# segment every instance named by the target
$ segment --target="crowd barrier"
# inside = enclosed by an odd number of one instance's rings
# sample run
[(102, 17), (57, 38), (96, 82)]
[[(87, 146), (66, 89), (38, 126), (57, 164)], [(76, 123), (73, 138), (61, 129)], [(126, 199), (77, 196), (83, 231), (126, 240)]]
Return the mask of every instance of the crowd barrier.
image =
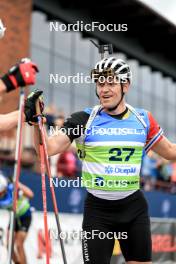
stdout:
[[(153, 259), (153, 263), (170, 263), (176, 263), (176, 220), (170, 219), (151, 218), (152, 241)], [(69, 264), (83, 264), (81, 242), (81, 236), (82, 214), (75, 214), (61, 213), (60, 216), (61, 225), (62, 229), (62, 233), (61, 237), (63, 238), (65, 247), (66, 254)], [(32, 222), (25, 244), (25, 249), (27, 257), (28, 264), (45, 264), (45, 242), (43, 224), (43, 212), (33, 212)], [(50, 263), (54, 264), (58, 263), (63, 264), (59, 240), (59, 238), (56, 227), (54, 214), (50, 212), (48, 215), (48, 219), (50, 243)], [(7, 231), (9, 219), (9, 212), (0, 209), (0, 264), (7, 264), (7, 254), (6, 243)], [(123, 264), (124, 262), (120, 252), (119, 244), (116, 242), (114, 250), (114, 254), (112, 259), (111, 264)]]

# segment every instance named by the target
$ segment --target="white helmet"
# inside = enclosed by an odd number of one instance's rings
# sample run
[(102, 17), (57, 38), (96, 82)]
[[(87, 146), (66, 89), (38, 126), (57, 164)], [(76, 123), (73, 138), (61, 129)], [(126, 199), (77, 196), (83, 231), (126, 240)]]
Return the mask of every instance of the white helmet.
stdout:
[(0, 170), (0, 193), (1, 193), (7, 189), (8, 183), (7, 179), (6, 178)]
[(128, 80), (131, 84), (132, 78), (132, 73), (129, 66), (126, 62), (121, 59), (117, 59), (114, 57), (108, 57), (110, 58), (105, 58), (101, 60), (96, 63), (95, 68), (92, 72), (91, 75), (95, 74), (101, 75), (101, 72), (104, 76), (104, 73), (108, 75), (113, 73), (115, 75), (121, 80)]

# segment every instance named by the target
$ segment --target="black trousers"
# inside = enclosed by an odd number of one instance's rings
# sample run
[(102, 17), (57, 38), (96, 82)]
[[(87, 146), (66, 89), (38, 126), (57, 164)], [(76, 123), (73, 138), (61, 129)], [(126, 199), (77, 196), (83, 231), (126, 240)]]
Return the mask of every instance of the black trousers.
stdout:
[(82, 244), (84, 263), (90, 264), (109, 264), (110, 262), (113, 250), (115, 238), (119, 241), (122, 253), (126, 261), (139, 261), (144, 262), (151, 261), (151, 243), (150, 220), (148, 214), (148, 206), (142, 192), (139, 190), (133, 194), (124, 199), (112, 201), (98, 198), (89, 193), (88, 194), (85, 203), (83, 223), (83, 234)]

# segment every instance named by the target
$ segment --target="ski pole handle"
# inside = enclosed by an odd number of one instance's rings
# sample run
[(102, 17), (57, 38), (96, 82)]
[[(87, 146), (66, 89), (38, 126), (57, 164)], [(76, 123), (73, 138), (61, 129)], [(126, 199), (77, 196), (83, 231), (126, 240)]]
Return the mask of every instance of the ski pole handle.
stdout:
[(41, 112), (39, 99), (38, 98), (35, 105), (36, 107), (36, 113), (38, 121), (38, 129), (39, 143), (41, 145), (43, 145), (41, 134), (41, 129), (42, 121)]
[(41, 115), (41, 112), (39, 99), (38, 98), (35, 105), (36, 107), (36, 114), (37, 116)]
[(40, 118), (42, 122), (42, 123), (46, 123), (47, 119), (46, 121), (46, 118), (42, 113), (43, 110), (40, 109), (44, 107), (42, 107), (42, 102), (41, 104), (39, 97), (36, 101), (35, 105), (36, 109), (36, 116), (39, 117), (40, 117)]

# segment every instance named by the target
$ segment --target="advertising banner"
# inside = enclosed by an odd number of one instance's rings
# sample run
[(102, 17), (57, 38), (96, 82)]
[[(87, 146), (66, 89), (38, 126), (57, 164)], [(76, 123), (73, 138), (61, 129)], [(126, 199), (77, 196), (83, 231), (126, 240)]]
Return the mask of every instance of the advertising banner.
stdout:
[[(167, 264), (176, 263), (176, 221), (171, 219), (167, 219), (151, 218), (152, 241), (153, 263), (163, 263)], [(61, 238), (63, 238), (64, 242), (67, 259), (69, 264), (83, 264), (82, 254), (81, 237), (82, 214), (73, 214), (61, 213), (60, 216), (61, 227), (62, 229)], [(45, 255), (45, 241), (43, 223), (43, 212), (33, 212), (32, 222), (25, 244), (25, 251), (27, 256), (28, 264), (46, 264)], [(63, 263), (62, 256), (57, 229), (56, 227), (55, 218), (53, 213), (48, 213), (49, 238), (50, 260), (50, 264)], [(9, 212), (0, 209), (0, 264), (7, 264), (7, 251), (6, 247), (7, 243), (7, 232), (9, 220)], [(120, 251), (119, 243), (116, 240), (111, 264), (120, 264), (124, 263)]]
[[(80, 236), (81, 229), (82, 215), (60, 214), (60, 219), (62, 230), (62, 237), (64, 241), (65, 248), (68, 264), (79, 264), (83, 263), (82, 257), (81, 246), (81, 241)], [(43, 212), (34, 212), (32, 222), (27, 238), (25, 242), (25, 251), (27, 256), (28, 264), (46, 264), (45, 253), (45, 241), (43, 223)], [(55, 221), (55, 217), (53, 213), (48, 213), (48, 220), (50, 243), (50, 264), (60, 263), (61, 264), (63, 263), (61, 251), (58, 234)], [(8, 224), (9, 222), (9, 215), (7, 211), (0, 210), (0, 264), (7, 264), (7, 251), (6, 247), (7, 241), (6, 242)]]

